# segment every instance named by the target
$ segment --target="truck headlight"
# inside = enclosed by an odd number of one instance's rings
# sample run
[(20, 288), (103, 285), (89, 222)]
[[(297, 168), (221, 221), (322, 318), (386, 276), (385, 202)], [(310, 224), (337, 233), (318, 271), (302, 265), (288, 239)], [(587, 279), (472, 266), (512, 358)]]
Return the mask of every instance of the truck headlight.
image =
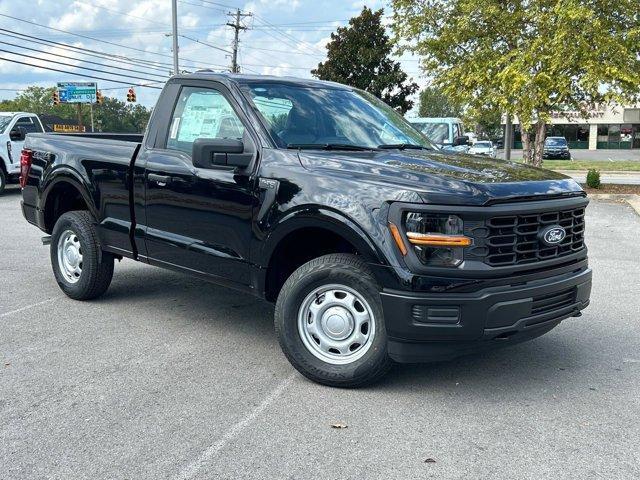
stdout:
[[(426, 213), (427, 212), (405, 212), (403, 220), (405, 233), (408, 242), (419, 260), (425, 265), (445, 267), (455, 267), (462, 263), (464, 256), (464, 248), (472, 245), (472, 239), (463, 234), (463, 222), (461, 218), (455, 215)], [(396, 234), (392, 232), (397, 243)]]

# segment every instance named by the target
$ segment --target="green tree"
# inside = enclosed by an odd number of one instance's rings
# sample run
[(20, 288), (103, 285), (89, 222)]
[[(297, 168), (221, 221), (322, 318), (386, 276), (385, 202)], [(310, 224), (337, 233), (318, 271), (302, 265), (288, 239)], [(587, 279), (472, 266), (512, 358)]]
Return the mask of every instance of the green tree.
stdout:
[(104, 103), (94, 107), (94, 117), (96, 124), (102, 132), (108, 132), (137, 133), (143, 132), (152, 111), (137, 103), (128, 103), (112, 97), (104, 97)]
[[(143, 132), (151, 114), (151, 110), (137, 103), (127, 103), (111, 97), (104, 97), (104, 103), (99, 105), (95, 104), (93, 108), (94, 112), (94, 122), (97, 130), (108, 132), (137, 133)], [(41, 115), (55, 115), (65, 119), (74, 121), (78, 118), (75, 104), (64, 104), (54, 105), (52, 98), (55, 87), (46, 88), (37, 86), (29, 86), (12, 100), (3, 100), (0, 104), (0, 111), (22, 111), (31, 112)], [(89, 126), (89, 107), (82, 104), (83, 120), (84, 125)]]
[(53, 105), (53, 94), (56, 87), (51, 87), (47, 88), (39, 86), (29, 86), (18, 94), (15, 99), (4, 102), (0, 105), (3, 111), (21, 111), (35, 113), (39, 115), (57, 115), (64, 118), (75, 118), (75, 106), (63, 104), (57, 105)]
[(462, 114), (462, 108), (458, 105), (454, 104), (438, 87), (432, 86), (428, 86), (419, 93), (419, 117), (460, 117)]
[(517, 116), (522, 126), (524, 157), (527, 162), (541, 166), (546, 124), (552, 112), (564, 109), (579, 110), (587, 117), (596, 105), (607, 102), (632, 103), (638, 100), (640, 89), (640, 2), (636, 0), (501, 0), (392, 0), (393, 16), (392, 28), (398, 39), (403, 39), (405, 48), (423, 56), (422, 67), (434, 78), (434, 84), (455, 101), (480, 109), (488, 103), (499, 110)]
[(365, 6), (360, 15), (350, 19), (348, 26), (338, 28), (336, 32), (331, 34), (331, 40), (327, 46), (327, 60), (321, 63), (311, 73), (320, 79), (338, 82), (366, 90), (391, 106), (399, 109), (404, 113), (413, 107), (413, 102), (407, 98), (418, 90), (418, 85), (410, 81), (399, 63), (390, 58), (394, 45), (387, 34), (382, 23), (383, 10), (373, 11)]

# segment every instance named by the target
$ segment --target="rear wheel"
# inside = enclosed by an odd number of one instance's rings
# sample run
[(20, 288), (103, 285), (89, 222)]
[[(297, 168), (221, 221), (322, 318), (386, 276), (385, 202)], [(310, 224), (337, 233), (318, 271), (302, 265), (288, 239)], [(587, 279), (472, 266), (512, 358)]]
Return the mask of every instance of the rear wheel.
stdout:
[(354, 255), (334, 254), (317, 258), (298, 268), (285, 283), (277, 300), (275, 318), (276, 331), (283, 351), (294, 367), (311, 380), (331, 386), (350, 387), (360, 386), (376, 381), (388, 371), (392, 363), (387, 353), (387, 338), (378, 285), (365, 264)]
[(86, 300), (98, 297), (107, 290), (113, 276), (114, 258), (111, 254), (101, 251), (93, 219), (89, 212), (83, 211), (72, 211), (62, 215), (55, 224), (52, 234), (50, 253), (53, 270), (57, 283), (66, 295), (77, 300)]

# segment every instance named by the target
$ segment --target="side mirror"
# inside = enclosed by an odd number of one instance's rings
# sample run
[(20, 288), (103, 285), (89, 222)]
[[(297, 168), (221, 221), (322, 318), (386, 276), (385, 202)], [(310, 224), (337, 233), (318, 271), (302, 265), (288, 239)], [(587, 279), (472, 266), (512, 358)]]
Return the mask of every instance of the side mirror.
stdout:
[(9, 137), (11, 141), (23, 141), (25, 138), (27, 133), (25, 128), (20, 126), (17, 126), (12, 129), (9, 134)]
[(453, 146), (467, 145), (469, 144), (469, 140), (468, 137), (464, 136), (457, 136), (459, 137), (455, 137), (453, 142)]
[(242, 140), (232, 139), (206, 138), (198, 138), (193, 142), (192, 151), (192, 161), (194, 166), (198, 168), (210, 169), (224, 167), (237, 168), (245, 168), (250, 165), (254, 155), (250, 149), (245, 149), (245, 145)]

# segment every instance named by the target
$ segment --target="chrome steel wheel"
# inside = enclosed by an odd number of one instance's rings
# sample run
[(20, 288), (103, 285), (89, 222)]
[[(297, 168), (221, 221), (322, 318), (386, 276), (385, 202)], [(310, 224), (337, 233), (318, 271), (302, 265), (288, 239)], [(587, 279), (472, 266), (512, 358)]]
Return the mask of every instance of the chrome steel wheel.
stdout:
[(65, 230), (59, 238), (57, 250), (58, 263), (61, 273), (66, 281), (70, 283), (74, 283), (78, 282), (82, 273), (83, 259), (81, 244), (77, 235), (71, 230)]
[(343, 285), (332, 284), (317, 288), (307, 295), (301, 305), (298, 315), (298, 331), (303, 342), (308, 351), (321, 360), (333, 364), (346, 364), (351, 363), (362, 357), (371, 346), (375, 333), (375, 319), (370, 306), (363, 296), (351, 288)]

